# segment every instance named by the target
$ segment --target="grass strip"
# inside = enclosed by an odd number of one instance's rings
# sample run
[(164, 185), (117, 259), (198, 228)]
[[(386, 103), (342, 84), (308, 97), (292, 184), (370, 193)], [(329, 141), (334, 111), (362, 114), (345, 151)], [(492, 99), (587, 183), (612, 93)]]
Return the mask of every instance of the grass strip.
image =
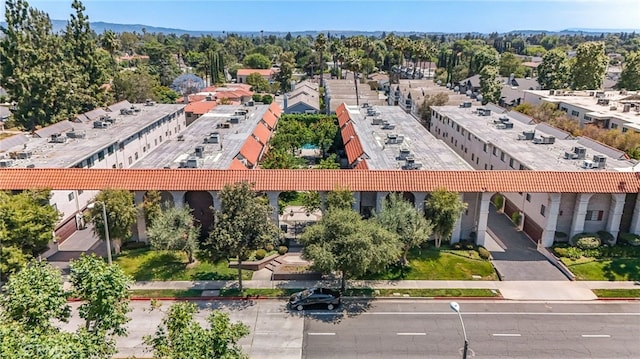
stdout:
[(640, 298), (640, 289), (596, 289), (592, 291), (600, 298)]
[(201, 290), (190, 289), (186, 290), (166, 289), (152, 289), (146, 290), (131, 290), (130, 292), (132, 298), (176, 298), (193, 297), (197, 297), (201, 296), (203, 291)]
[[(349, 288), (342, 295), (346, 297), (363, 297), (367, 298), (384, 297), (392, 297), (396, 296), (401, 297), (406, 294), (410, 297), (484, 297), (491, 298), (500, 297), (499, 292), (488, 289), (395, 289)], [(221, 297), (239, 296), (281, 297), (287, 297), (296, 292), (304, 290), (300, 288), (294, 289), (274, 288), (276, 289), (245, 289), (242, 294), (236, 289), (221, 289), (220, 294)], [(393, 294), (398, 292), (398, 296)]]

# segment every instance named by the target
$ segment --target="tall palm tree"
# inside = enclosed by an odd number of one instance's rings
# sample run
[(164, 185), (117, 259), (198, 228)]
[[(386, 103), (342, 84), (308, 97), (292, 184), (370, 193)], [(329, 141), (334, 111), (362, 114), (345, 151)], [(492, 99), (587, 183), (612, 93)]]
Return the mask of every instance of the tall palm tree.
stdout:
[(327, 39), (324, 34), (325, 33), (319, 33), (316, 38), (314, 43), (314, 47), (315, 51), (319, 52), (320, 57), (319, 61), (320, 69), (320, 87), (323, 87), (323, 83), (324, 63), (324, 59), (323, 55), (327, 45)]

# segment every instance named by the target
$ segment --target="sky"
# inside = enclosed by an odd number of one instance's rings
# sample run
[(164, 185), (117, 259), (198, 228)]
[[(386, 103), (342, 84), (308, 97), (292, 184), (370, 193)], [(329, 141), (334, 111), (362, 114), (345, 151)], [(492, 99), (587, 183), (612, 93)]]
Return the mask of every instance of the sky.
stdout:
[[(89, 20), (123, 24), (134, 24), (190, 30), (213, 31), (305, 31), (346, 30), (369, 31), (464, 32), (505, 32), (513, 30), (538, 30), (557, 31), (570, 28), (610, 29), (640, 29), (640, 0), (471, 0), (461, 1), (457, 0), (369, 1), (360, 0), (338, 1), (291, 0), (287, 1), (204, 0), (198, 1), (156, 0), (83, 0)], [(48, 13), (52, 19), (68, 20), (71, 10), (71, 0), (34, 0), (28, 2), (31, 6)], [(4, 18), (4, 6), (2, 12)]]

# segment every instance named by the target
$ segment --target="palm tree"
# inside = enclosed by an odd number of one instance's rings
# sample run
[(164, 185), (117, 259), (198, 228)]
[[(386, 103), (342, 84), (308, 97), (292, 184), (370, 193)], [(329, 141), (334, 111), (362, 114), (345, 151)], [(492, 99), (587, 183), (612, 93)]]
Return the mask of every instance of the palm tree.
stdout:
[(105, 49), (110, 55), (113, 59), (113, 57), (118, 47), (118, 41), (116, 37), (116, 34), (111, 30), (107, 30), (102, 34), (102, 38), (100, 39), (100, 43), (103, 49)]
[(362, 65), (361, 60), (356, 54), (350, 53), (346, 59), (345, 65), (347, 69), (352, 71), (354, 75), (354, 83), (356, 95), (356, 105), (359, 106), (358, 78), (359, 73), (362, 71)]
[(325, 33), (319, 33), (316, 38), (314, 43), (314, 47), (315, 51), (319, 52), (320, 58), (319, 62), (320, 68), (320, 87), (323, 87), (323, 81), (324, 63), (324, 59), (323, 55), (326, 48), (327, 43), (327, 39), (324, 34)]

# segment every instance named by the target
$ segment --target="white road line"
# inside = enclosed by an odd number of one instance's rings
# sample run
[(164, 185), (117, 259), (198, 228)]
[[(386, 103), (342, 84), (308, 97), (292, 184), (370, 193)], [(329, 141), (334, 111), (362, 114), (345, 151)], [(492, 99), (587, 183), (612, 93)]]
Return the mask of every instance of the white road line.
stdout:
[[(464, 315), (489, 315), (487, 316), (496, 315), (496, 316), (503, 315), (507, 315), (511, 316), (518, 315), (527, 315), (550, 316), (640, 316), (640, 313), (591, 313), (579, 312), (577, 313), (567, 312), (498, 312), (465, 312)], [(454, 312), (452, 313), (444, 312), (363, 312), (358, 315), (431, 315), (458, 315)]]
[(426, 336), (426, 333), (422, 332), (423, 333), (418, 332), (414, 333), (408, 332), (398, 332), (397, 335), (400, 336)]
[(334, 336), (337, 334), (333, 332), (310, 332), (306, 334), (309, 336)]
[(608, 338), (612, 337), (610, 335), (602, 334), (584, 334), (580, 336), (584, 338)]
[(495, 337), (521, 337), (521, 334), (515, 333), (495, 333), (491, 335)]

